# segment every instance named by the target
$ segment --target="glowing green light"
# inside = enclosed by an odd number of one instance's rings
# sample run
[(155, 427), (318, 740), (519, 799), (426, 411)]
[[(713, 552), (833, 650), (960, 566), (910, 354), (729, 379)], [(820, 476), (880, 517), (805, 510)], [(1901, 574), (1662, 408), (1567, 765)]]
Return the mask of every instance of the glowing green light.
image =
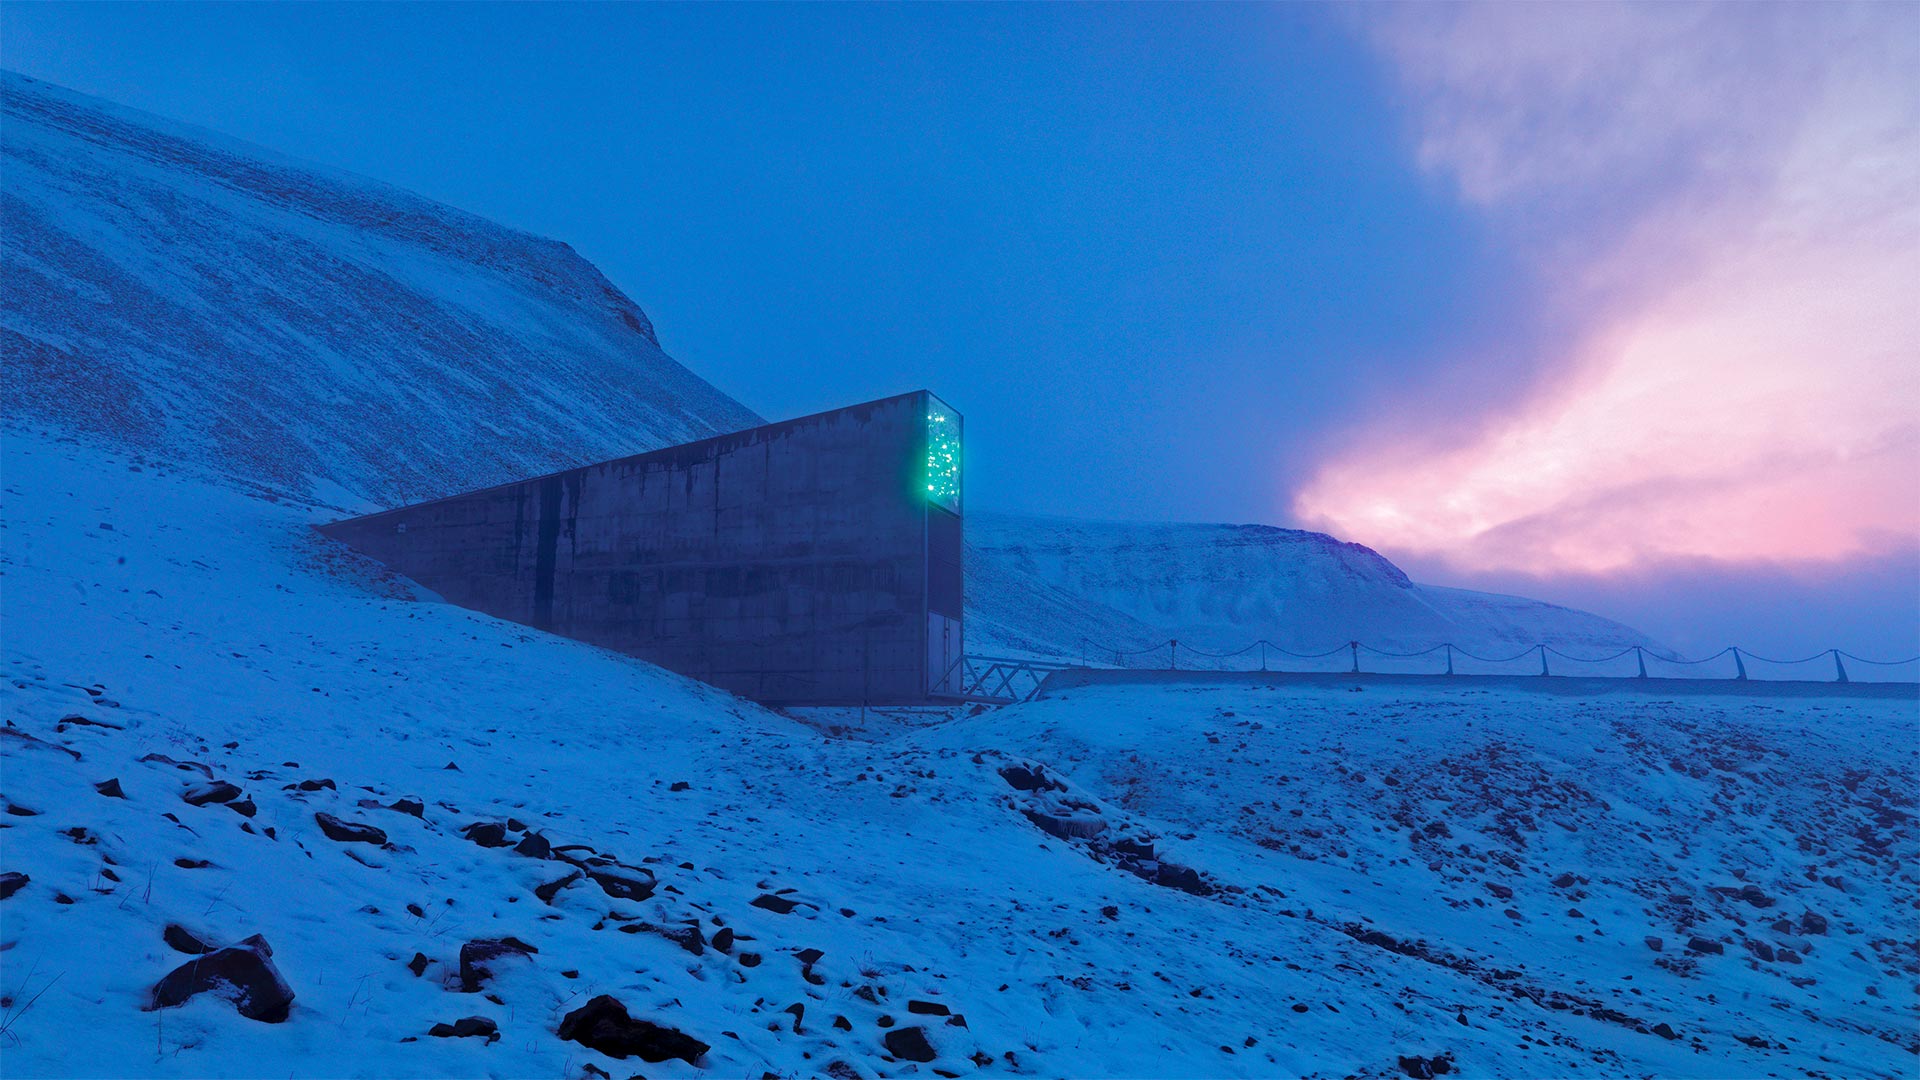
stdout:
[(959, 417), (936, 400), (929, 397), (927, 418), (927, 489), (929, 501), (956, 513), (960, 513), (961, 481), (961, 426)]

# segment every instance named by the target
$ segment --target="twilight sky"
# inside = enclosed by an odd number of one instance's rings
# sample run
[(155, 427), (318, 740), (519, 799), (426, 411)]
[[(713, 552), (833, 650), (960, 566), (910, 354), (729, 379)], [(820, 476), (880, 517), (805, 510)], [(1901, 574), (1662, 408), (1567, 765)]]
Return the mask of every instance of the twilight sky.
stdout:
[(650, 312), (667, 351), (771, 419), (927, 386), (966, 413), (972, 506), (1096, 517), (1252, 521), (1323, 529), (1378, 548), (1423, 580), (1520, 592), (1600, 610), (1685, 650), (1848, 648), (1880, 657), (1920, 652), (1920, 14), (1912, 5), (1206, 6), (183, 6), (8, 4), (0, 8), (0, 62), (9, 68), (381, 179), (574, 245)]

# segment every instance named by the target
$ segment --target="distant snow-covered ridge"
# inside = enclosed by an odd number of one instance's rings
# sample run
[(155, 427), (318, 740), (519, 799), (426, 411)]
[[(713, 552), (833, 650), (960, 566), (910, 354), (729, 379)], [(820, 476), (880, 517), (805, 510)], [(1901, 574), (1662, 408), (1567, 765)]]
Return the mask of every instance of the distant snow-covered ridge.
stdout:
[[(1655, 644), (1635, 630), (1592, 614), (1524, 598), (1417, 584), (1373, 549), (1319, 533), (1259, 525), (1099, 522), (973, 513), (968, 521), (970, 592), (986, 610), (970, 632), (983, 641), (1016, 649), (1080, 656), (1085, 638), (1094, 649), (1140, 649), (1174, 638), (1200, 649), (1225, 652), (1264, 639), (1306, 653), (1357, 641), (1383, 649), (1422, 649), (1448, 642), (1464, 648), (1515, 649), (1545, 642), (1561, 649), (1610, 650)], [(1037, 597), (1044, 624), (1021, 624), (1012, 596), (1026, 609)]]
[[(259, 488), (355, 509), (399, 505), (755, 426), (761, 418), (662, 353), (647, 314), (565, 244), (524, 233), (396, 188), (10, 73), (0, 73), (0, 350), (6, 419), (82, 433)], [(1261, 638), (1312, 649), (1357, 639), (1380, 647), (1531, 645), (1617, 649), (1646, 639), (1598, 617), (1515, 598), (1418, 586), (1375, 551), (1318, 534), (1256, 526), (1115, 524), (969, 514), (969, 641), (973, 648), (1076, 657), (1085, 642), (1131, 650), (1177, 637), (1200, 648), (1235, 649)]]

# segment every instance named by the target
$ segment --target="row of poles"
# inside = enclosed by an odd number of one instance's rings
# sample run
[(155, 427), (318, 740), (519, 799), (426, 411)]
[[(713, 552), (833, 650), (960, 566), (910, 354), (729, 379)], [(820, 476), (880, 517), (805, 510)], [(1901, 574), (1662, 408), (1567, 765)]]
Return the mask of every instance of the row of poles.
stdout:
[[(1223, 653), (1212, 653), (1187, 646), (1190, 655), (1224, 660), (1260, 649), (1260, 671), (1268, 671), (1268, 649), (1294, 659), (1324, 659), (1344, 651), (1350, 654), (1351, 674), (1360, 674), (1360, 649), (1390, 658), (1407, 659), (1444, 651), (1446, 676), (1456, 675), (1454, 656), (1457, 648), (1449, 643), (1416, 652), (1400, 653), (1376, 649), (1354, 640), (1322, 653), (1295, 653), (1263, 639), (1238, 651)], [(1705, 664), (1731, 654), (1736, 670), (1734, 681), (1748, 680), (1747, 657), (1783, 667), (1831, 658), (1837, 683), (1850, 682), (1843, 657), (1880, 667), (1920, 663), (1920, 656), (1898, 661), (1874, 661), (1844, 653), (1836, 648), (1791, 661), (1773, 660), (1736, 647), (1730, 647), (1701, 660), (1656, 659), (1663, 663), (1685, 666)], [(1531, 655), (1538, 655), (1540, 676), (1550, 676), (1549, 652), (1573, 663), (1591, 664), (1606, 663), (1633, 653), (1639, 678), (1649, 678), (1644, 647), (1636, 645), (1602, 658), (1581, 658), (1562, 653), (1542, 643), (1509, 657), (1495, 659), (1478, 656), (1461, 648), (1460, 655), (1484, 663), (1502, 664), (1520, 661)], [(1126, 667), (1126, 657), (1145, 655), (1165, 648), (1168, 655), (1168, 670), (1179, 670), (1179, 640), (1171, 639), (1163, 645), (1130, 651), (1102, 648), (1100, 654), (1113, 653), (1116, 667)], [(1088, 639), (1082, 639), (1084, 665), (1091, 668), (1094, 650)]]

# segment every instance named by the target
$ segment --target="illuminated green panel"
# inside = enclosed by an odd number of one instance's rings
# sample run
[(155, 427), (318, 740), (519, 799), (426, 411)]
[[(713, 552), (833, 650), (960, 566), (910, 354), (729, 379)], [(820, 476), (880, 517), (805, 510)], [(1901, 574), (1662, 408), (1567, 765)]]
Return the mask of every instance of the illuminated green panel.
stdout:
[(927, 418), (927, 459), (926, 490), (929, 501), (955, 513), (960, 513), (961, 487), (961, 420), (957, 414), (929, 394)]

